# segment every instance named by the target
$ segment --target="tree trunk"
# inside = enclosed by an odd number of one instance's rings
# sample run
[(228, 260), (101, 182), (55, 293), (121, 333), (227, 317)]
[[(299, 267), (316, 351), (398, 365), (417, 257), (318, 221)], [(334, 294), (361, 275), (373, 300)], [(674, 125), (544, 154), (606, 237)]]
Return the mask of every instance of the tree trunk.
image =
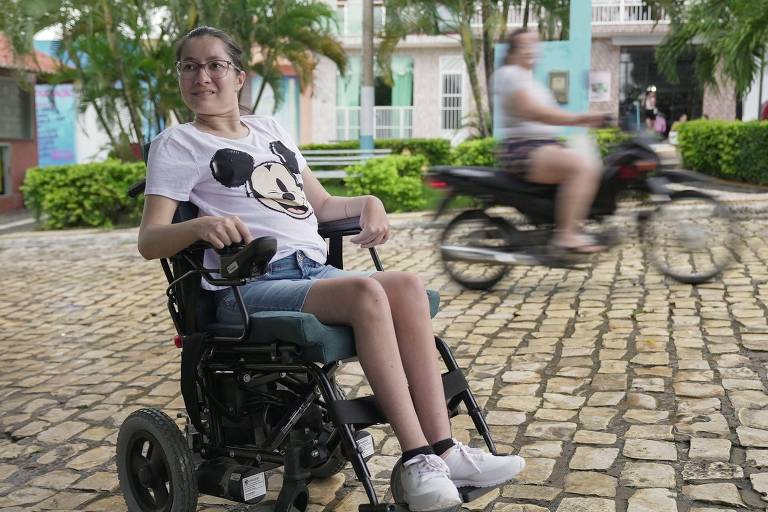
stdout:
[(477, 72), (477, 60), (475, 47), (471, 24), (471, 17), (463, 16), (459, 23), (459, 31), (461, 39), (464, 60), (469, 77), (473, 96), (476, 106), (478, 118), (478, 127), (481, 137), (489, 137), (489, 131), (486, 122), (485, 110), (483, 102), (483, 96)]
[[(492, 6), (490, 0), (482, 0), (482, 7), (481, 11), (482, 19), (482, 52), (484, 68), (484, 74), (486, 89), (489, 94), (492, 89), (491, 84), (492, 75), (494, 68), (494, 36), (492, 32), (491, 13)], [(493, 102), (488, 100), (488, 109), (490, 120), (490, 131), (492, 131), (493, 109)]]
[(522, 29), (527, 30), (530, 12), (530, 0), (525, 0), (525, 2), (523, 14), (523, 20)]
[(132, 95), (132, 90), (129, 85), (127, 75), (121, 53), (115, 38), (114, 27), (110, 9), (105, 1), (101, 2), (104, 19), (105, 31), (110, 49), (115, 56), (116, 69), (122, 85), (122, 96), (128, 110), (134, 134), (138, 143), (142, 144), (143, 138), (142, 119), (134, 103)]
[(502, 21), (501, 28), (499, 32), (499, 41), (503, 42), (506, 40), (508, 29), (509, 14), (511, 2), (511, 0), (503, 0), (502, 5)]
[(267, 84), (267, 78), (271, 75), (270, 71), (272, 67), (272, 56), (273, 52), (268, 52), (266, 57), (264, 61), (265, 65), (263, 67), (264, 73), (255, 102), (253, 104), (251, 109), (251, 113), (255, 113), (264, 92), (265, 88)]

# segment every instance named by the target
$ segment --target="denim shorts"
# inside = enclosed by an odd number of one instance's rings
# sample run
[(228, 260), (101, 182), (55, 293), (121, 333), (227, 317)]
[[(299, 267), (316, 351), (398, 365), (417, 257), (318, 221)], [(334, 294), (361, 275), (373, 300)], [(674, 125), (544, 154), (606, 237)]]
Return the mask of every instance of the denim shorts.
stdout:
[[(240, 287), (246, 309), (250, 313), (265, 311), (301, 311), (310, 288), (317, 280), (346, 277), (369, 277), (374, 271), (365, 272), (340, 270), (330, 265), (319, 263), (309, 258), (301, 250), (268, 264), (265, 274), (255, 280), (251, 281)], [(217, 321), (224, 323), (241, 323), (240, 316), (232, 288), (215, 291), (215, 300), (217, 308)]]

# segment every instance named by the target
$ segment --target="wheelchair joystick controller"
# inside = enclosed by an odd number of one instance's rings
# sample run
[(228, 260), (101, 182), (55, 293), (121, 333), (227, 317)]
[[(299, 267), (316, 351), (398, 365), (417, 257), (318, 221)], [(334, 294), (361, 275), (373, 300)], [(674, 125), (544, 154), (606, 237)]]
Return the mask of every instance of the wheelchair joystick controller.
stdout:
[(222, 277), (226, 279), (244, 279), (252, 277), (256, 277), (264, 273), (267, 264), (274, 255), (276, 251), (276, 239), (273, 237), (259, 237), (250, 242), (248, 245), (238, 244), (233, 244), (217, 251), (220, 256), (220, 272)]

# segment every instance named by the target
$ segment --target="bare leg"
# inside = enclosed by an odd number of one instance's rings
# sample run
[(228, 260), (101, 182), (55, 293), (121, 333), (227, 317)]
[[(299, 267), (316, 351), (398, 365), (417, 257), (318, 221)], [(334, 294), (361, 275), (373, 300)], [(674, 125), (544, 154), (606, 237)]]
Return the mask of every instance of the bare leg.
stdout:
[(350, 325), (354, 331), (358, 358), (381, 407), (394, 430), (403, 450), (410, 450), (428, 444), (421, 427), (409, 392), (408, 383), (401, 359), (387, 296), (381, 284), (376, 280), (364, 277), (344, 278), (321, 280), (314, 283), (309, 292), (302, 311), (314, 314), (320, 321), (326, 323)]
[(580, 225), (586, 218), (598, 188), (600, 179), (600, 170), (591, 165), (583, 156), (572, 150), (553, 145), (539, 148), (531, 153), (531, 167), (526, 179), (531, 182), (547, 184), (559, 184), (556, 206), (556, 223), (558, 230), (555, 242), (565, 247), (576, 247), (584, 245)]
[(430, 444), (450, 437), (451, 433), (442, 381), (429, 311), (429, 305), (424, 286), (419, 277), (414, 274), (403, 272), (380, 272), (371, 276), (384, 287), (392, 314), (396, 336), (402, 362), (409, 385), (411, 395), (422, 430)]

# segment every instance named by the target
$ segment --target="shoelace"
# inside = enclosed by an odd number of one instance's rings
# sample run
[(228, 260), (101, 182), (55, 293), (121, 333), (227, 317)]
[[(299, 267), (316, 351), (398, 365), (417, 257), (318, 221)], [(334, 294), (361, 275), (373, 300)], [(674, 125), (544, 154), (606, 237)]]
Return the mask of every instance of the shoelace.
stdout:
[(477, 472), (481, 472), (481, 469), (476, 462), (476, 459), (482, 457), (483, 453), (481, 449), (475, 448), (471, 448), (456, 440), (454, 447), (462, 457), (468, 461)]
[(448, 476), (450, 471), (447, 465), (441, 457), (434, 455), (429, 455), (419, 454), (404, 463), (405, 468), (416, 464), (417, 474), (425, 480), (439, 476), (441, 474)]

